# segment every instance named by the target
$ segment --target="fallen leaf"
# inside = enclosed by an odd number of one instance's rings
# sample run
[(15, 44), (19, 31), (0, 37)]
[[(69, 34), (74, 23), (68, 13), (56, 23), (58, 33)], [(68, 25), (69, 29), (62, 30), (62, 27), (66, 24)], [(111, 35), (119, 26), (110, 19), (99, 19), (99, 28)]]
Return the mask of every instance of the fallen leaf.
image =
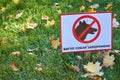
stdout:
[(100, 58), (103, 58), (103, 51), (96, 51), (96, 56)]
[(90, 8), (90, 10), (89, 8), (87, 12), (95, 12), (97, 11), (93, 8)]
[(102, 69), (102, 65), (101, 67), (99, 62), (96, 62), (95, 64), (92, 62), (88, 62), (88, 64), (86, 65), (84, 65), (84, 70), (88, 73), (86, 73), (89, 77), (93, 79), (97, 79), (101, 78), (104, 74), (105, 73), (99, 71)]
[(85, 0), (88, 2), (92, 2), (92, 0)]
[(120, 54), (120, 50), (110, 50), (110, 53), (116, 54)]
[(85, 65), (84, 66), (85, 71), (93, 73), (99, 73), (100, 69), (101, 71), (102, 65), (101, 67), (99, 62), (97, 62), (94, 64), (93, 62), (89, 62), (87, 63), (89, 64)]
[(55, 49), (57, 49), (60, 44), (59, 38), (56, 40), (54, 40), (54, 36), (52, 35), (50, 38), (50, 43), (52, 44), (52, 48)]
[(82, 60), (82, 57), (78, 55), (76, 56), (77, 60)]
[(41, 65), (41, 62), (40, 64), (36, 64), (36, 68), (35, 69), (39, 71), (42, 71), (43, 69)]
[(35, 53), (31, 52), (27, 53), (32, 56), (35, 56)]
[(1, 9), (2, 12), (5, 12), (6, 10), (5, 6), (4, 8), (3, 6)]
[(13, 0), (14, 4), (18, 4), (19, 2), (19, 0)]
[(8, 26), (6, 26), (5, 25), (4, 30), (7, 30), (8, 28)]
[(59, 9), (60, 8), (59, 3), (54, 3), (53, 9), (54, 8), (55, 9)]
[(44, 25), (47, 27), (52, 26), (56, 23), (55, 22), (54, 20), (51, 21), (47, 20), (47, 23)]
[(107, 67), (111, 67), (116, 63), (114, 62), (115, 58), (114, 55), (112, 55), (110, 56), (109, 52), (106, 52), (103, 59), (103, 63), (102, 66)]
[(48, 20), (49, 18), (46, 14), (44, 17), (43, 15), (41, 19), (44, 20)]
[(26, 32), (26, 28), (24, 27), (22, 27), (21, 30), (22, 32)]
[(97, 9), (99, 6), (99, 4), (94, 4), (90, 6), (90, 8)]
[(7, 18), (12, 19), (13, 17), (13, 15), (11, 14), (7, 16), (9, 17)]
[(72, 9), (74, 7), (71, 5), (67, 5), (69, 6), (67, 7)]
[(27, 23), (27, 27), (25, 28), (29, 29), (33, 29), (37, 27), (39, 25), (36, 23)]
[(16, 14), (16, 19), (20, 18), (23, 14), (23, 11), (19, 12), (21, 13)]
[(77, 66), (72, 65), (65, 63), (68, 68), (74, 71), (79, 72), (80, 72), (80, 68)]
[(26, 19), (27, 23), (30, 23), (32, 19), (32, 16), (30, 16)]
[(91, 52), (89, 51), (85, 52), (84, 51), (84, 55), (87, 56), (85, 57), (89, 59), (90, 57)]
[(62, 13), (61, 9), (58, 9), (57, 11), (60, 15)]
[(81, 5), (83, 6), (80, 6), (79, 10), (80, 8), (80, 12), (81, 11), (85, 9), (85, 6)]
[(38, 51), (39, 49), (39, 47), (35, 48), (30, 49), (30, 48), (26, 50), (29, 52)]
[(115, 19), (117, 18), (113, 18), (113, 27), (115, 27), (116, 28), (120, 26), (119, 22)]
[(1, 46), (5, 46), (4, 45), (7, 41), (7, 37), (3, 37), (1, 41)]
[(13, 61), (10, 65), (10, 66), (14, 71), (18, 71), (19, 70), (18, 67), (17, 67), (15, 62)]
[(58, 6), (60, 4), (58, 3), (54, 3), (55, 6)]
[(105, 8), (105, 10), (111, 10), (112, 8), (112, 2), (110, 2), (110, 4), (109, 2)]
[(42, 67), (37, 67), (35, 68), (39, 71), (42, 71)]
[(19, 52), (21, 51), (16, 51), (11, 53), (13, 57), (14, 56), (19, 57), (21, 53)]

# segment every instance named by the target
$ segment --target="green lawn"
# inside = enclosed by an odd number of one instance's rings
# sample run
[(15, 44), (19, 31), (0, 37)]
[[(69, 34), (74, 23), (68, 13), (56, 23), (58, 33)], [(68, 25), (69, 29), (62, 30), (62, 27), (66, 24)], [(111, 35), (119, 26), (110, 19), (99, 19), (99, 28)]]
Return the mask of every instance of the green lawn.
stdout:
[[(96, 55), (92, 54), (90, 59), (86, 59), (82, 52), (77, 53), (73, 54), (68, 54), (62, 55), (60, 52), (60, 47), (56, 48), (58, 49), (52, 49), (50, 41), (49, 39), (53, 34), (55, 38), (56, 39), (60, 37), (60, 15), (56, 10), (58, 9), (62, 11), (62, 14), (76, 13), (80, 13), (79, 7), (83, 5), (85, 6), (85, 10), (81, 11), (86, 13), (89, 8), (89, 6), (98, 3), (99, 5), (98, 9), (95, 10), (98, 12), (107, 12), (104, 8), (107, 4), (111, 2), (113, 3), (112, 10), (109, 10), (118, 15), (116, 17), (117, 21), (120, 21), (120, 13), (119, 8), (120, 10), (119, 4), (120, 6), (120, 0), (93, 0), (92, 2), (88, 2), (84, 0), (32, 0), (19, 0), (19, 4), (15, 4), (12, 0), (0, 0), (0, 43), (1, 41), (0, 50), (0, 80), (92, 80), (89, 78), (85, 78), (81, 76), (81, 75), (86, 72), (83, 70), (83, 65), (85, 65), (90, 61), (94, 62), (99, 59), (93, 56), (95, 56)], [(120, 71), (120, 55), (115, 55), (115, 62), (114, 69), (107, 68), (103, 68), (104, 76), (101, 78), (108, 80), (120, 80), (120, 75), (119, 77)], [(76, 65), (76, 56), (79, 55), (83, 57), (83, 61), (80, 64), (80, 73), (73, 71), (66, 66), (65, 63)], [(120, 29), (113, 29), (113, 49), (120, 49)], [(24, 27), (26, 28), (26, 19), (31, 16), (32, 17), (31, 22), (39, 24), (36, 28), (32, 29), (26, 29), (26, 31), (21, 31), (21, 28)], [(43, 16), (45, 15), (49, 16), (49, 20), (55, 20), (55, 25), (48, 27), (45, 26), (46, 22), (47, 21), (41, 20), (42, 15)], [(14, 71), (10, 66), (11, 62), (15, 62), (17, 66), (19, 69), (18, 71)], [(20, 51), (21, 55), (19, 57), (15, 57), (11, 55), (11, 53), (16, 51)], [(38, 64), (41, 63), (42, 70), (40, 71), (36, 70), (36, 64)], [(23, 11), (23, 13), (20, 17), (20, 18), (16, 19), (16, 14), (18, 14), (19, 13)], [(35, 49), (30, 52), (34, 55), (30, 55), (28, 49)], [(60, 4), (58, 6), (54, 6), (55, 2)], [(5, 11), (2, 11), (3, 8), (5, 8)], [(70, 4), (72, 7), (71, 9), (69, 6)], [(9, 16), (12, 15), (12, 17)], [(5, 40), (2, 39), (5, 38)]]

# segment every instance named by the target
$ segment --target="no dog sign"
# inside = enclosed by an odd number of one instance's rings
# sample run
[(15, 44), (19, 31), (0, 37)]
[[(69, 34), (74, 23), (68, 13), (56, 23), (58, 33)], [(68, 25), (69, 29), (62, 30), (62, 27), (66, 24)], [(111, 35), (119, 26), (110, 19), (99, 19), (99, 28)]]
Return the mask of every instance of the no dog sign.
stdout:
[(87, 51), (102, 50), (107, 50), (112, 49), (112, 13), (108, 12), (107, 13), (103, 12), (99, 13), (90, 13), (74, 14), (61, 14), (60, 19), (61, 17), (61, 35), (60, 33), (61, 37), (61, 51), (62, 53), (73, 52)]

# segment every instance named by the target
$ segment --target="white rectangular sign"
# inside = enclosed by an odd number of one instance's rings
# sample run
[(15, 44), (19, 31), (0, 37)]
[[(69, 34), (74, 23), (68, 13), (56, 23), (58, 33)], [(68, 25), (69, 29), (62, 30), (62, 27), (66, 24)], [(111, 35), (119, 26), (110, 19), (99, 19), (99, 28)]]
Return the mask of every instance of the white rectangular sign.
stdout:
[(61, 14), (60, 19), (61, 17), (61, 35), (60, 33), (61, 37), (61, 51), (62, 53), (73, 52), (88, 51), (103, 50), (107, 50), (112, 49), (112, 13), (110, 12), (101, 12), (97, 13), (89, 13), (73, 14)]

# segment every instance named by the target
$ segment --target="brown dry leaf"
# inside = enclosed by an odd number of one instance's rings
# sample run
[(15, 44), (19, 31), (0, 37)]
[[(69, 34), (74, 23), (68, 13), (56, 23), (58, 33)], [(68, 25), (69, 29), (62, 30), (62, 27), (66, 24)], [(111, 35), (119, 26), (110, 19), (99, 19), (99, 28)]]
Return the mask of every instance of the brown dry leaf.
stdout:
[(44, 20), (48, 20), (49, 18), (46, 14), (44, 17), (43, 15), (41, 19)]
[(80, 72), (80, 68), (77, 66), (72, 65), (65, 63), (66, 66), (70, 69), (77, 72)]
[(19, 0), (13, 0), (14, 4), (18, 4), (19, 2)]
[(19, 57), (21, 53), (19, 52), (21, 51), (14, 51), (16, 52), (12, 52), (11, 55), (17, 57)]
[(5, 6), (4, 8), (3, 6), (1, 9), (2, 12), (5, 12), (6, 10)]
[(15, 62), (13, 61), (10, 65), (10, 66), (14, 71), (18, 71), (19, 70), (18, 67), (17, 67)]
[(110, 4), (109, 2), (105, 8), (105, 10), (109, 10), (108, 11), (112, 9), (112, 2), (110, 2)]
[(21, 13), (16, 14), (16, 19), (20, 18), (23, 14), (23, 11), (19, 12)]
[(1, 41), (1, 46), (5, 46), (4, 45), (7, 41), (7, 37), (3, 37)]
[(99, 62), (96, 62), (95, 64), (92, 62), (88, 62), (88, 64), (86, 65), (84, 65), (84, 69), (87, 73), (87, 75), (91, 77), (93, 79), (99, 78), (103, 76), (104, 73), (99, 71), (102, 69), (102, 65), (101, 67)]
[(83, 6), (80, 6), (79, 10), (81, 11), (85, 9), (85, 6), (81, 5)]
[(9, 17), (7, 18), (12, 19), (13, 17), (13, 15), (11, 14), (7, 16)]
[(84, 55), (87, 56), (85, 57), (89, 59), (90, 57), (91, 52), (89, 51), (85, 52), (84, 51)]
[(106, 52), (103, 59), (103, 65), (101, 66), (108, 67), (110, 66), (111, 67), (116, 63), (114, 62), (115, 58), (114, 55), (112, 55), (110, 56), (109, 52)]
[(27, 27), (25, 28), (29, 29), (33, 29), (37, 27), (38, 25), (38, 23), (27, 23)]
[(87, 12), (95, 12), (97, 11), (93, 8), (90, 8), (90, 10), (89, 8)]
[(50, 43), (52, 44), (52, 48), (55, 49), (57, 49), (60, 44), (59, 38), (56, 40), (54, 40), (54, 36), (53, 34), (50, 38)]
[(26, 32), (26, 28), (24, 27), (22, 27), (21, 30), (22, 32)]
[(55, 22), (54, 20), (49, 21), (48, 19), (47, 22), (45, 25), (47, 27), (52, 26), (56, 23)]

